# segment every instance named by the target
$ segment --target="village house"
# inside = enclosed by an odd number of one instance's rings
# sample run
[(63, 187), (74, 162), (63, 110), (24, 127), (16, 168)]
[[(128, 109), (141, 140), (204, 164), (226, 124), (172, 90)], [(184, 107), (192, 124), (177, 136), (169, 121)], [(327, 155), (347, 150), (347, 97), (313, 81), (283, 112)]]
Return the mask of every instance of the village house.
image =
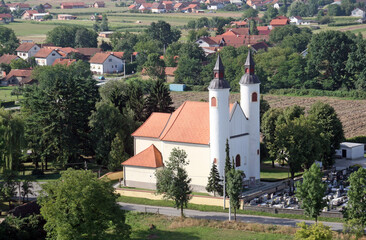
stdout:
[(219, 2), (215, 2), (210, 4), (207, 6), (207, 9), (212, 10), (217, 10), (222, 9), (224, 8), (224, 4)]
[(80, 8), (84, 8), (86, 7), (84, 2), (64, 2), (66, 3), (61, 3), (61, 6), (60, 4), (61, 9), (69, 9)]
[(68, 14), (59, 14), (58, 16), (58, 20), (74, 20), (78, 17)]
[(103, 1), (98, 1), (93, 3), (93, 8), (104, 8), (105, 6), (105, 2)]
[(298, 16), (291, 16), (290, 19), (290, 23), (293, 24), (300, 25), (304, 22), (303, 21), (302, 17)]
[(153, 3), (142, 3), (139, 8), (138, 7), (139, 12), (150, 12), (152, 8)]
[(52, 7), (52, 5), (48, 3), (44, 3), (46, 4), (43, 4), (44, 9), (51, 9)]
[(366, 14), (366, 12), (364, 10), (357, 8), (355, 9), (351, 12), (351, 16), (354, 17), (356, 17), (365, 18)]
[(26, 84), (30, 84), (35, 83), (35, 81), (32, 77), (32, 74), (33, 70), (31, 69), (12, 69), (5, 77), (1, 83), (2, 86), (14, 85), (21, 86)]
[(14, 19), (12, 15), (11, 14), (3, 13), (1, 14), (0, 15), (0, 21), (2, 21), (4, 23), (9, 23), (14, 21)]
[(30, 18), (33, 20), (37, 21), (41, 21), (43, 20), (45, 16), (49, 15), (48, 11), (47, 13), (38, 13), (32, 14), (34, 15)]
[(100, 37), (105, 38), (110, 38), (113, 34), (115, 32), (111, 31), (106, 31), (105, 32), (101, 32), (97, 35)]
[(38, 14), (39, 12), (36, 10), (28, 10), (24, 11), (24, 12), (21, 17), (21, 19), (26, 20), (30, 20), (32, 19), (34, 14)]
[(93, 56), (97, 53), (103, 52), (101, 48), (76, 48), (77, 51), (84, 56), (85, 56), (86, 60), (90, 60), (92, 56)]
[(169, 83), (174, 83), (175, 79), (175, 75), (174, 72), (176, 71), (177, 67), (165, 67), (165, 71), (166, 81)]
[(151, 12), (154, 13), (162, 13), (166, 12), (165, 7), (162, 3), (158, 2), (154, 2), (151, 7)]
[(15, 51), (17, 52), (17, 56), (25, 60), (29, 60), (29, 58), (33, 57), (40, 49), (39, 45), (35, 43), (31, 42), (25, 42), (21, 44), (20, 44), (18, 48)]
[(0, 64), (5, 64), (9, 65), (11, 62), (12, 61), (20, 58), (16, 55), (9, 54), (5, 54), (1, 56), (0, 59)]
[(116, 56), (115, 56), (113, 52), (109, 52), (111, 53), (96, 53), (90, 60), (90, 70), (95, 74), (115, 73), (119, 73), (123, 71), (123, 63), (122, 59)]
[(20, 10), (21, 11), (30, 10), (31, 8), (29, 4), (21, 3), (10, 3), (5, 5), (9, 8), (9, 10), (12, 12)]
[(281, 16), (277, 17), (276, 18), (271, 20), (270, 25), (270, 29), (272, 29), (276, 27), (280, 27), (288, 25), (290, 22), (290, 21), (287, 17)]
[(62, 56), (56, 49), (48, 48), (42, 48), (34, 55), (37, 65), (42, 66), (51, 66), (56, 59), (61, 58), (62, 58)]
[(188, 156), (189, 163), (186, 167), (187, 174), (191, 181), (190, 185), (194, 191), (204, 192), (213, 163), (216, 164), (221, 179), (224, 173), (226, 153), (225, 148), (227, 140), (230, 147), (230, 159), (234, 159), (234, 167), (244, 172), (243, 180), (245, 185), (255, 186), (260, 179), (260, 131), (259, 127), (260, 111), (260, 81), (254, 73), (254, 63), (250, 51), (245, 64), (245, 73), (240, 80), (240, 102), (229, 103), (230, 91), (230, 84), (225, 80), (224, 68), (219, 55), (213, 70), (214, 76), (208, 87), (208, 102), (200, 102), (186, 101), (172, 113), (153, 113), (132, 135), (134, 139), (134, 156), (122, 163), (124, 176), (123, 181), (124, 186), (156, 189), (156, 181), (155, 172), (164, 167), (165, 163), (169, 158), (172, 149), (177, 148), (184, 150)]

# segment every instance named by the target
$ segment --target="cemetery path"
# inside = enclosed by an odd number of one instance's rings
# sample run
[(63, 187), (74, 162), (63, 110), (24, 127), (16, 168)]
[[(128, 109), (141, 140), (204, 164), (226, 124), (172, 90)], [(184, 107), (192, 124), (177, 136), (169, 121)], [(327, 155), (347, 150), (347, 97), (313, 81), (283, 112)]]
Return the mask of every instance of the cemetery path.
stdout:
[[(237, 214), (237, 220), (242, 222), (253, 223), (267, 224), (274, 225), (280, 225), (296, 227), (296, 223), (305, 222), (308, 224), (312, 224), (316, 221), (306, 220), (292, 219), (261, 216), (247, 215), (241, 214)], [(129, 211), (156, 213), (169, 216), (180, 216), (180, 211), (174, 208), (168, 207), (162, 207), (146, 205), (134, 204), (120, 202), (118, 203), (122, 209)], [(186, 209), (184, 211), (185, 216), (188, 217), (202, 219), (215, 220), (224, 221), (228, 220), (228, 213), (214, 212), (206, 212), (194, 210)], [(327, 222), (321, 222), (325, 225), (331, 227), (332, 230), (337, 231), (342, 231), (343, 227), (343, 223)], [(234, 215), (232, 213), (232, 220), (234, 219)]]

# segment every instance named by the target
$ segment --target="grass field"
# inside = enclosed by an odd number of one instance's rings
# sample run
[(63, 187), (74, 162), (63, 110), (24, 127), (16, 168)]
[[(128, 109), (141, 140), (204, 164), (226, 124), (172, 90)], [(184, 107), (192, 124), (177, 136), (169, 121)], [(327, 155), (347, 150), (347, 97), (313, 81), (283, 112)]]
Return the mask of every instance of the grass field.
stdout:
[[(219, 240), (223, 239), (228, 240), (234, 239), (257, 240), (282, 240), (293, 239), (294, 228), (270, 226), (271, 228), (258, 224), (225, 222), (202, 220), (187, 218), (183, 219), (175, 217), (168, 217), (159, 215), (138, 213), (132, 212), (126, 212), (126, 223), (132, 227), (131, 239), (145, 239), (188, 240), (186, 239), (193, 240), (199, 239), (204, 240), (210, 240), (214, 239)], [(152, 223), (155, 227), (155, 229), (151, 229)]]
[(0, 101), (16, 101), (22, 98), (22, 96), (17, 97), (16, 95), (11, 95), (12, 90), (16, 87), (10, 86), (6, 86), (8, 87), (0, 87)]

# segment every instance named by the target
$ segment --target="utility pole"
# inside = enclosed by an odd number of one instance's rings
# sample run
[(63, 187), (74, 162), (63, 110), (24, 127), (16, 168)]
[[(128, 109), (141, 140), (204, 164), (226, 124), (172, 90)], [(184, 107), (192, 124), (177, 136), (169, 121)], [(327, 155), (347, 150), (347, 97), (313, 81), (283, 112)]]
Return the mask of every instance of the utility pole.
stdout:
[(223, 186), (223, 209), (226, 209), (226, 182), (225, 175), (224, 173)]
[(126, 74), (125, 70), (126, 66), (125, 67), (126, 63), (126, 60), (122, 60), (124, 61), (124, 78), (126, 78)]
[(229, 197), (229, 221), (231, 221), (231, 202)]

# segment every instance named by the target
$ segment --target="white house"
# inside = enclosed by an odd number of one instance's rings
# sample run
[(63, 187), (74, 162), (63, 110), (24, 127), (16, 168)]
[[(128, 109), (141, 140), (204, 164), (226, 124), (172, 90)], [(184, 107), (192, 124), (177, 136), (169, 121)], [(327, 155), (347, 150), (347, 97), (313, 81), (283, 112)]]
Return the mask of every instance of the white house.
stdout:
[(365, 11), (358, 8), (354, 9), (351, 13), (351, 16), (354, 17), (356, 17), (365, 18), (366, 14)]
[(364, 157), (364, 144), (348, 142), (342, 142), (340, 145), (340, 149), (336, 150), (336, 156), (343, 158), (345, 158), (350, 160), (359, 159)]
[(43, 20), (43, 18), (47, 15), (49, 15), (48, 11), (47, 13), (34, 13), (31, 18), (33, 20), (39, 21)]
[(18, 56), (23, 59), (26, 60), (27, 60), (35, 55), (40, 49), (40, 47), (36, 44), (32, 42), (26, 42), (24, 43), (23, 43), (16, 49), (17, 55)]
[(112, 51), (108, 53), (96, 53), (90, 60), (90, 69), (93, 73), (97, 74), (114, 73), (122, 72), (123, 70), (123, 60), (120, 58), (114, 55)]
[(162, 3), (158, 2), (154, 2), (152, 5), (151, 10), (152, 13), (165, 13), (166, 11), (165, 7)]
[(303, 21), (302, 17), (298, 16), (291, 16), (290, 19), (290, 23), (293, 24), (300, 25), (304, 22)]
[[(215, 76), (208, 87), (209, 91), (208, 102), (200, 102), (186, 101), (172, 113), (153, 113), (132, 135), (134, 139), (134, 148), (135, 156), (122, 163), (124, 168), (125, 178), (124, 184), (127, 186), (149, 188), (154, 189), (156, 179), (152, 177), (151, 173), (157, 171), (162, 166), (158, 164), (153, 165), (161, 155), (163, 162), (167, 161), (173, 148), (180, 148), (186, 152), (189, 163), (186, 167), (188, 175), (192, 180), (191, 185), (194, 190), (205, 192), (205, 189), (212, 164), (216, 164), (221, 177), (224, 173), (226, 153), (226, 140), (230, 147), (230, 158), (234, 159), (234, 167), (245, 172), (244, 184), (255, 185), (260, 179), (260, 131), (259, 127), (260, 81), (254, 73), (254, 64), (250, 51), (245, 64), (245, 73), (240, 80), (240, 104), (237, 102), (233, 104), (229, 104), (230, 86), (224, 77), (224, 68), (219, 55), (213, 70)], [(137, 172), (144, 176), (137, 176)], [(130, 166), (135, 166), (132, 170)]]
[(222, 9), (224, 8), (224, 4), (223, 4), (219, 2), (217, 3), (213, 3), (208, 5), (207, 8), (207, 9), (211, 10), (215, 10)]
[(42, 48), (34, 55), (37, 65), (42, 66), (48, 66), (52, 65), (55, 60), (63, 57), (62, 56), (57, 50), (58, 49)]

